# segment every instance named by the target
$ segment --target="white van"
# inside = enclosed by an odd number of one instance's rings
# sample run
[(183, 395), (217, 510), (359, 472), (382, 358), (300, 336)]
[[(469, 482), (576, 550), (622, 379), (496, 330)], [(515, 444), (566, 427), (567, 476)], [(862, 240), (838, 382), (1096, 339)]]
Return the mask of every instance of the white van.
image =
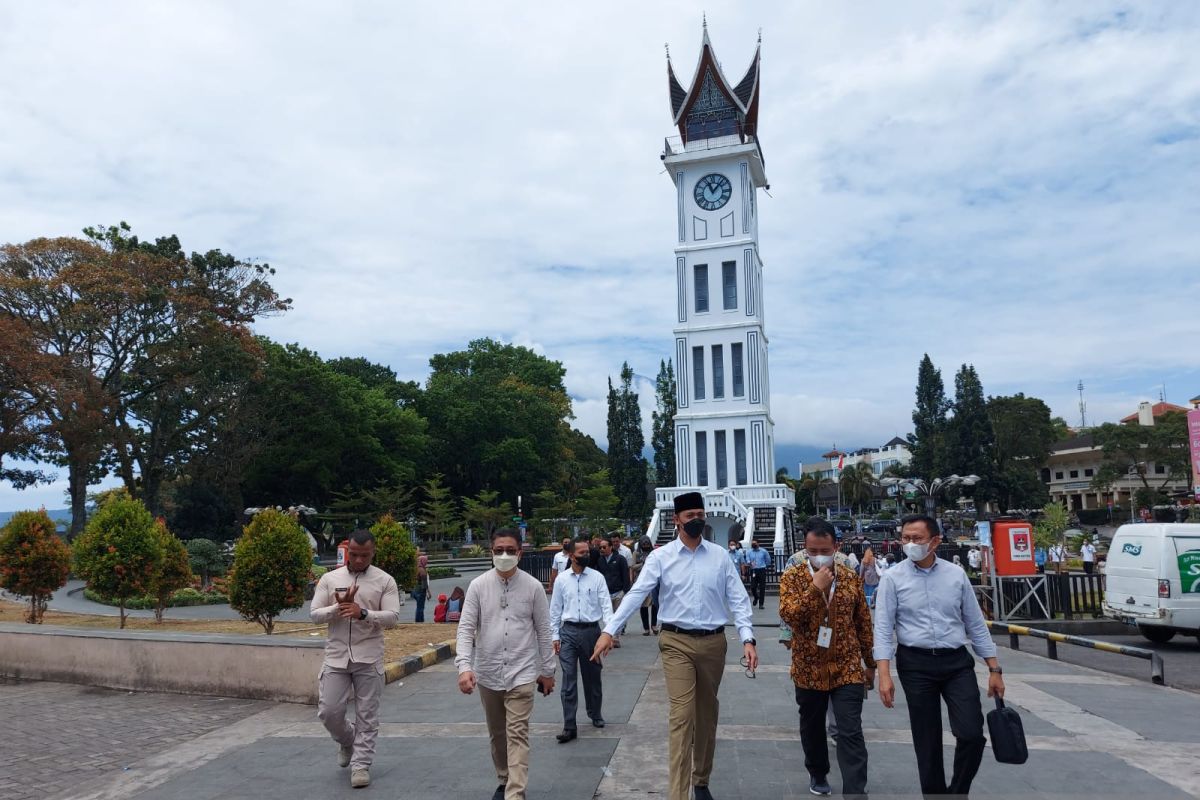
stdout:
[(1122, 525), (1112, 539), (1105, 568), (1106, 584), (1104, 615), (1136, 626), (1143, 636), (1153, 642), (1167, 642), (1177, 633), (1200, 636), (1200, 524), (1191, 523), (1179, 524), (1149, 523)]

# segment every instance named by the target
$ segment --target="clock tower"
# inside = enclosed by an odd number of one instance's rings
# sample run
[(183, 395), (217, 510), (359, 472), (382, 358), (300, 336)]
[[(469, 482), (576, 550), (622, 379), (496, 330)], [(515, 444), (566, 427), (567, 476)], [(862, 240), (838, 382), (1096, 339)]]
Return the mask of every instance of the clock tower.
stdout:
[(674, 184), (676, 211), (674, 356), (678, 390), (675, 422), (676, 470), (679, 487), (657, 489), (651, 534), (661, 539), (673, 535), (673, 498), (684, 491), (704, 492), (713, 539), (723, 544), (733, 537), (781, 552), (791, 551), (794, 494), (788, 486), (776, 484), (764, 302), (763, 265), (758, 248), (758, 189), (769, 188), (758, 130), (761, 38), (746, 74), (736, 84), (728, 80), (715, 56), (705, 24), (699, 58), (688, 89), (682, 88), (668, 56), (668, 84), (672, 116), (679, 135), (666, 140), (661, 158)]

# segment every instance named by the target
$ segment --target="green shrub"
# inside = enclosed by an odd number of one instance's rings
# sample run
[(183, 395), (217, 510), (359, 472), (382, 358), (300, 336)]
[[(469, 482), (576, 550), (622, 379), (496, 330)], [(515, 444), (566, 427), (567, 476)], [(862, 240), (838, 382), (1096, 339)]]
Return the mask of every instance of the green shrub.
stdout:
[(388, 513), (369, 529), (375, 538), (375, 553), (372, 564), (391, 575), (399, 587), (410, 587), (416, 584), (416, 549), (412, 543), (409, 531)]
[(29, 608), (25, 618), (28, 623), (39, 624), (42, 620), (46, 605), (53, 592), (65, 585), (70, 572), (71, 560), (70, 548), (57, 535), (54, 524), (44, 510), (35, 512), (29, 511), (15, 514), (0, 531), (0, 587), (29, 598)]
[(310, 582), (318, 582), (322, 576), (328, 572), (328, 568), (321, 565), (313, 565), (311, 571)]
[(301, 607), (306, 599), (304, 594), (312, 567), (312, 552), (307, 535), (296, 520), (283, 512), (270, 509), (259, 512), (245, 529), (235, 548), (233, 565), (229, 580), (231, 606), (246, 619), (261, 624), (267, 634), (273, 633), (274, 620), (282, 611)]
[(211, 539), (191, 539), (186, 544), (190, 569), (195, 574), (201, 577), (202, 585), (206, 587), (210, 585), (212, 578), (224, 575), (226, 568), (225, 560), (219, 544)]
[(146, 594), (162, 557), (156, 522), (142, 503), (123, 494), (110, 494), (95, 513), (74, 545), (74, 570), (94, 591), (113, 600), (120, 610), (120, 628), (126, 627), (125, 603), (128, 598)]
[(454, 577), (458, 574), (452, 567), (438, 566), (432, 566), (428, 568), (428, 576), (430, 580), (441, 579)]
[[(203, 592), (189, 587), (175, 591), (168, 600), (167, 607), (181, 607), (207, 605), (224, 604), (228, 603), (228, 597), (224, 594), (217, 592)], [(146, 610), (156, 608), (158, 601), (155, 597), (148, 595), (127, 598), (125, 605), (128, 609)], [(115, 605), (115, 602), (86, 587), (82, 595), (88, 600), (106, 605)]]
[(459, 551), (459, 558), (477, 558), (482, 557), (487, 554), (485, 548), (477, 544), (473, 544), (462, 547)]
[[(150, 595), (156, 599), (155, 607), (155, 617), (157, 622), (162, 623), (164, 609), (170, 605), (173, 595), (189, 586), (193, 578), (189, 563), (189, 556), (184, 544), (167, 529), (165, 523), (158, 521), (156, 532), (161, 552), (161, 558), (150, 583)], [(189, 588), (185, 591), (195, 591)]]

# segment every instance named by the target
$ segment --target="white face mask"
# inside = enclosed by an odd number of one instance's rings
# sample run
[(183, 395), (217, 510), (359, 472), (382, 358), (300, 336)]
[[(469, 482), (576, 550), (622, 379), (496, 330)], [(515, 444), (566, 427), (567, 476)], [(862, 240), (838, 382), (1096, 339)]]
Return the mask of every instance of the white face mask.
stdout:
[(927, 557), (930, 551), (930, 543), (918, 543), (910, 542), (903, 545), (903, 550), (907, 557), (914, 561), (920, 561)]
[(493, 555), (493, 563), (496, 569), (502, 572), (507, 572), (517, 567), (519, 560), (519, 556), (514, 554)]
[(809, 557), (810, 562), (815, 570), (819, 570), (832, 565), (834, 562), (834, 557), (830, 555), (813, 555)]

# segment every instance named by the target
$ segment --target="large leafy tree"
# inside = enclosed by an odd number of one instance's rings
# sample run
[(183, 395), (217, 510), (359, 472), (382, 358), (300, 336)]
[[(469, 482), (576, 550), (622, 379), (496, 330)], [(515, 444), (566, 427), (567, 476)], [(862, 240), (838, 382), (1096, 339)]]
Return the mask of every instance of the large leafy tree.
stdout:
[(608, 385), (608, 469), (611, 482), (619, 500), (618, 513), (625, 519), (640, 518), (645, 512), (647, 503), (646, 492), (646, 461), (642, 454), (644, 439), (638, 395), (633, 389), (632, 384), (634, 374), (628, 363), (623, 363), (618, 387), (614, 387), (610, 378)]
[(675, 433), (674, 419), (677, 412), (677, 386), (671, 359), (660, 363), (660, 368), (656, 381), (656, 408), (652, 413), (652, 437), (653, 459), (657, 486), (676, 486)]
[(463, 510), (462, 517), (467, 524), (485, 536), (490, 538), (493, 532), (511, 521), (513, 509), (510, 505), (500, 500), (499, 493), (493, 490), (483, 490), (474, 498), (463, 498)]
[(439, 473), (430, 477), (421, 488), (424, 499), (420, 511), (422, 526), (422, 534), (430, 540), (442, 540), (458, 530), (460, 522), (458, 510), (450, 489), (443, 484), (443, 475)]
[(486, 487), (498, 491), (505, 501), (514, 501), (518, 495), (533, 495), (560, 477), (571, 406), (563, 381), (565, 371), (562, 365), (521, 346), (506, 344), (490, 339), (473, 340), (465, 350), (436, 355), (429, 360), (432, 371), (417, 404), (428, 423), (433, 467), (444, 475), (447, 484), (457, 496), (473, 496)]
[(972, 492), (978, 500), (989, 500), (994, 493), (993, 464), (993, 445), (994, 437), (981, 382), (973, 365), (963, 364), (955, 377), (954, 417), (948, 423), (946, 441), (946, 462), (950, 472), (964, 476), (973, 474), (981, 479)]
[(1105, 423), (1093, 431), (1095, 442), (1103, 450), (1103, 460), (1091, 484), (1098, 489), (1107, 489), (1116, 481), (1128, 475), (1135, 476), (1141, 484), (1143, 497), (1158, 498), (1169, 483), (1187, 479), (1190, 474), (1189, 450), (1186, 417), (1183, 412), (1169, 412), (1155, 419), (1155, 425), (1123, 424)]
[(878, 482), (870, 464), (863, 461), (842, 470), (839, 474), (843, 502), (860, 510), (872, 500)]
[(994, 498), (1002, 511), (1012, 508), (1028, 509), (1042, 507), (1048, 500), (1048, 494), (1039, 472), (1056, 440), (1056, 430), (1052, 421), (1049, 407), (1041, 400), (1018, 393), (1012, 396), (990, 397), (987, 402), (987, 412), (994, 438), (991, 472), (994, 483)]
[(929, 356), (925, 354), (919, 366), (916, 390), (916, 403), (912, 416), (914, 431), (907, 436), (912, 452), (911, 470), (914, 475), (930, 480), (942, 476), (946, 463), (945, 457), (947, 418), (950, 405), (946, 397), (940, 370), (935, 368)]

